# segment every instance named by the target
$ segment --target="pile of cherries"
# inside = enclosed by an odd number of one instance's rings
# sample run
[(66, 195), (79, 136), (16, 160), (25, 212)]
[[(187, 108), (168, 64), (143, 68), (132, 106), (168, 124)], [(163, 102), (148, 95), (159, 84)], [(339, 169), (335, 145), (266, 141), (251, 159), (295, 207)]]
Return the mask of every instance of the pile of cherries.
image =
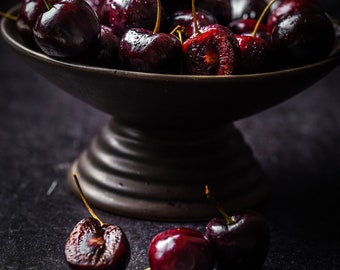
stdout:
[(144, 72), (177, 74), (218, 75), (239, 74), (265, 72), (301, 66), (319, 61), (328, 57), (334, 47), (335, 33), (332, 21), (319, 4), (313, 0), (276, 0), (271, 0), (269, 4), (264, 0), (195, 0), (162, 0), (124, 0), (23, 0), (17, 22), (17, 27), (26, 44), (40, 48), (48, 56), (77, 61), (96, 66)]
[[(245, 211), (229, 216), (212, 196), (206, 185), (206, 194), (215, 204), (218, 211), (222, 214), (223, 218), (213, 218), (208, 222), (204, 233), (192, 228), (184, 227), (171, 228), (157, 234), (151, 241), (149, 245), (148, 255), (150, 270), (211, 270), (215, 269), (224, 270), (230, 269), (235, 270), (255, 270), (261, 268), (267, 256), (269, 248), (270, 236), (269, 227), (264, 218), (258, 213), (251, 211)], [(131, 252), (129, 243), (125, 234), (119, 226), (107, 224), (101, 221), (88, 204), (81, 189), (77, 176), (73, 174), (81, 197), (92, 217), (82, 219), (74, 228), (66, 241), (65, 250), (66, 259), (71, 268), (76, 269), (107, 270), (111, 269), (120, 270), (125, 270), (129, 263)]]

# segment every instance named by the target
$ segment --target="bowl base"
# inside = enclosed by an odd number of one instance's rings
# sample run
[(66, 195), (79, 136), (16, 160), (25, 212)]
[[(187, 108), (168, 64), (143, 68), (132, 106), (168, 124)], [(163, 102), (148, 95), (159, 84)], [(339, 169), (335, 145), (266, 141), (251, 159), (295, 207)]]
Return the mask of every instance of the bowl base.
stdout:
[(177, 221), (192, 221), (205, 220), (217, 215), (217, 210), (205, 195), (205, 185), (209, 185), (210, 189), (223, 208), (228, 211), (233, 211), (245, 208), (254, 208), (263, 203), (269, 198), (270, 190), (270, 185), (268, 180), (239, 131), (231, 124), (199, 130), (173, 130), (145, 128), (138, 127), (112, 119), (93, 140), (88, 148), (75, 161), (67, 178), (68, 184), (73, 191), (78, 193), (71, 173), (77, 173), (83, 191), (90, 204), (101, 209), (118, 214), (133, 217), (152, 220)]

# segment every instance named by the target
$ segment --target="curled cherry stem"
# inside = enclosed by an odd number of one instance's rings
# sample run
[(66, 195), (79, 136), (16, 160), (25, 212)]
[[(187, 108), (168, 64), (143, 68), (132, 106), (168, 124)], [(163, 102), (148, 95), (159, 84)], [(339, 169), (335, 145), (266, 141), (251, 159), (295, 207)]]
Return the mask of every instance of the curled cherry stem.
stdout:
[(73, 173), (73, 177), (77, 186), (80, 196), (85, 206), (89, 212), (92, 217), (97, 220), (100, 224), (101, 227), (102, 225), (103, 227), (104, 223), (95, 213), (88, 203), (85, 197), (81, 187), (77, 176), (76, 173)]
[[(182, 26), (180, 25), (178, 25), (169, 33), (175, 35), (179, 40), (182, 45), (183, 43), (182, 30)], [(174, 34), (177, 33), (177, 36)]]
[(252, 33), (252, 37), (255, 37), (258, 29), (265, 15), (269, 9), (276, 0), (271, 0), (264, 9), (261, 14), (258, 20), (257, 21), (257, 22)]
[(218, 202), (211, 193), (209, 189), (208, 185), (205, 185), (205, 193), (208, 199), (210, 199), (214, 204), (216, 208), (225, 219), (226, 220), (228, 225), (233, 224), (234, 222), (232, 218), (228, 215)]

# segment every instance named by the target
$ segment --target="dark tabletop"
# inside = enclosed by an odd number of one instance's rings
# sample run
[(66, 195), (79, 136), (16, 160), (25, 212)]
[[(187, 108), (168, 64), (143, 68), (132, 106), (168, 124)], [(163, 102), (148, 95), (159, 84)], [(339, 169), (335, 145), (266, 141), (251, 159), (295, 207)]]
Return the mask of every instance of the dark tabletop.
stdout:
[[(108, 120), (109, 116), (98, 111), (72, 97), (48, 82), (21, 61), (0, 38), (0, 222), (0, 269), (68, 269), (64, 256), (64, 246), (66, 238), (76, 223), (89, 214), (80, 200), (69, 191), (65, 182), (65, 175), (69, 166)], [(275, 107), (236, 123), (273, 184), (272, 198), (264, 210), (264, 214), (270, 225), (271, 233), (271, 246), (264, 270), (282, 269), (335, 270), (340, 268), (340, 81), (340, 66), (326, 77), (297, 96)], [(205, 222), (179, 224), (139, 220), (117, 216), (98, 210), (97, 213), (105, 222), (117, 224), (126, 232), (132, 248), (131, 260), (128, 269), (144, 269), (148, 266), (147, 255), (148, 244), (154, 235), (159, 231), (179, 225), (203, 230)]]

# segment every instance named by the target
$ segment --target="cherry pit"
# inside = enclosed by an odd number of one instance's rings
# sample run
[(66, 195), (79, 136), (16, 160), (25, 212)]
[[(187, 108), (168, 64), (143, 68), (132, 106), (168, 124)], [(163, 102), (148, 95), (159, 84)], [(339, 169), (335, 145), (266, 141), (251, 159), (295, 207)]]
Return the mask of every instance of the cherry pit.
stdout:
[(243, 0), (158, 0), (130, 0), (126, 1), (116, 0), (23, 0), (15, 20), (18, 31), (26, 44), (52, 57), (67, 61), (73, 61), (87, 65), (141, 72), (192, 75), (232, 75), (268, 72), (303, 66), (325, 59), (330, 55), (334, 47), (336, 37), (334, 23), (330, 17), (316, 0)]

